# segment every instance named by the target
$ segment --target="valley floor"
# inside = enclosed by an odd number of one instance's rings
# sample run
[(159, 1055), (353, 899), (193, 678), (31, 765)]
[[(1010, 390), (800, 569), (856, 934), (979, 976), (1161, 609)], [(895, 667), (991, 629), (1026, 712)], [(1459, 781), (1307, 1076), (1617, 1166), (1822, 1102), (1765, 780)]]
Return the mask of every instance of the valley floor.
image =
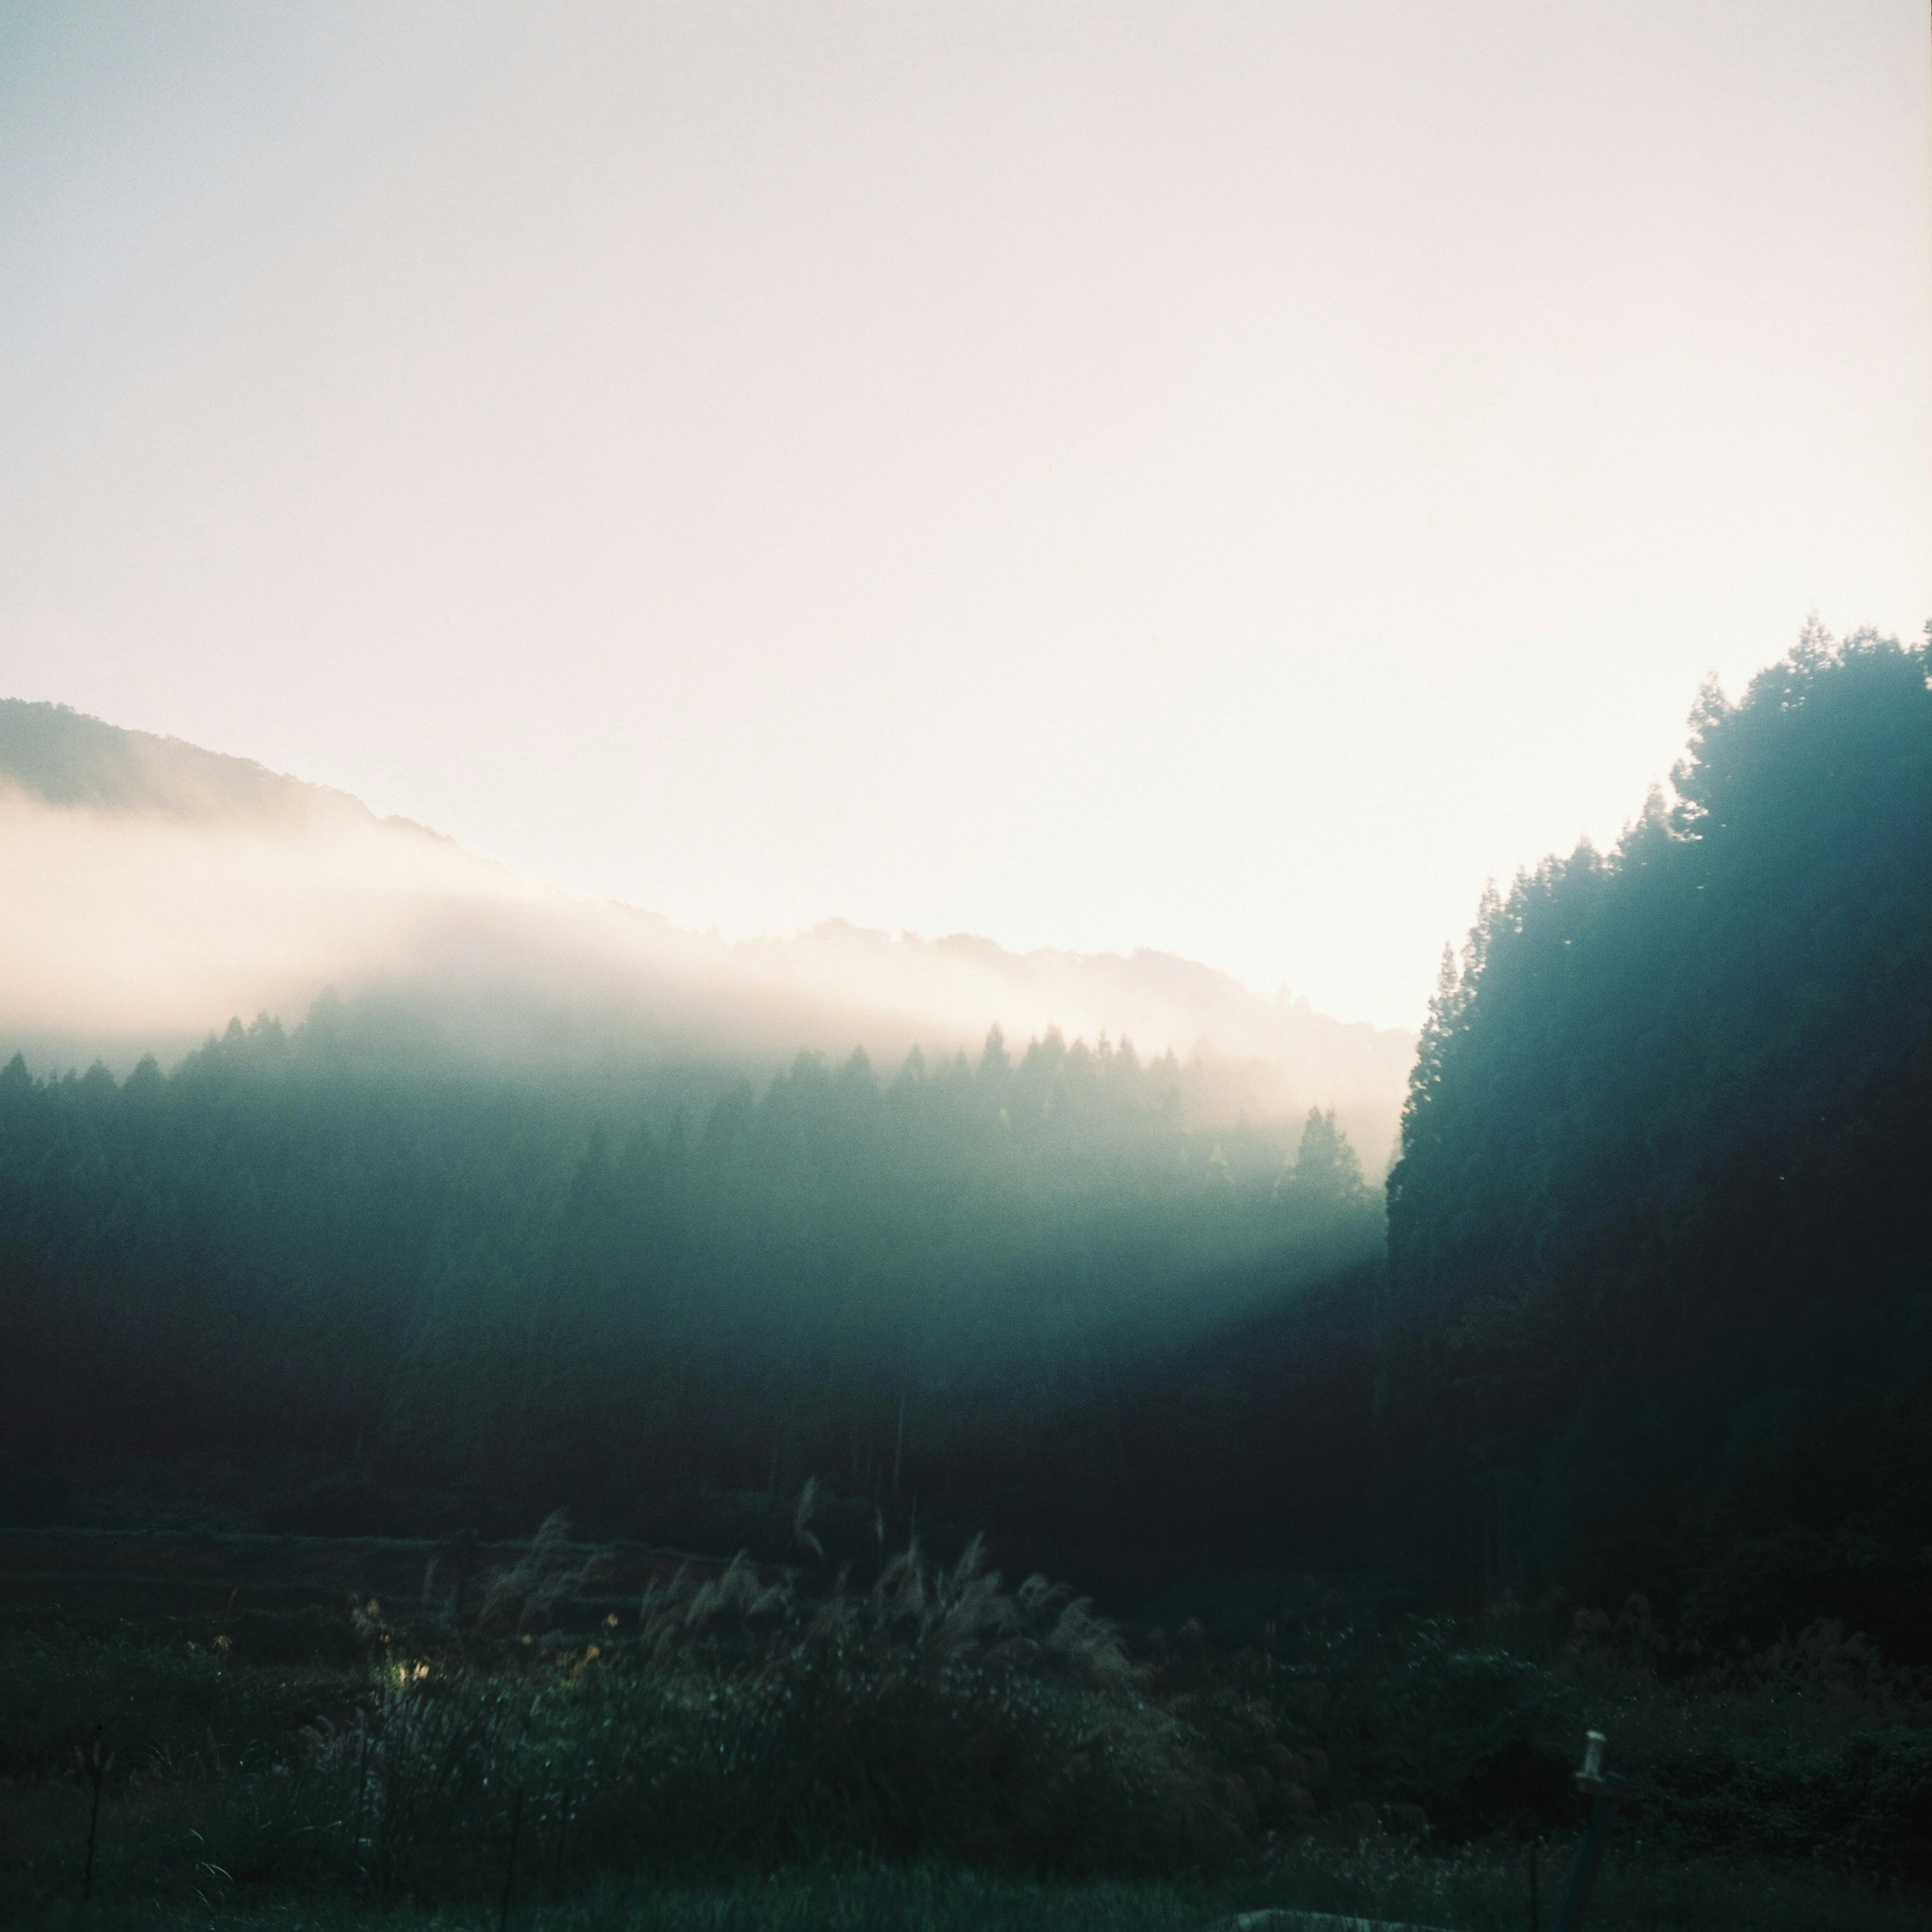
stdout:
[[(1264, 1932), (1341, 1932), (1300, 1912), (1458, 1932), (1517, 1932), (1552, 1923), (1577, 1836), (1564, 1803), (1569, 1739), (1600, 1712), (1651, 1802), (1618, 1831), (1588, 1920), (1596, 1932), (1929, 1932), (1919, 1826), (1932, 1786), (1925, 1703), (1852, 1643), (1786, 1647), (1746, 1689), (1673, 1688), (1628, 1649), (1649, 1639), (1628, 1617), (1587, 1658), (1539, 1640), (1534, 1617), (1454, 1628), (1310, 1628), (1280, 1652), (1150, 1644), (1130, 1676), (1074, 1712), (1114, 1729), (1103, 1748), (1131, 1760), (1114, 1784), (1081, 1769), (1089, 1736), (1016, 1792), (1028, 1804), (1058, 1804), (1086, 1846), (1052, 1880), (1038, 1867), (1066, 1847), (994, 1830), (942, 1780), (977, 1750), (1013, 1685), (961, 1676), (933, 1701), (906, 1702), (888, 1681), (914, 1652), (868, 1642), (860, 1613), (838, 1643), (838, 1695), (807, 1672), (765, 1702), (734, 1702), (811, 1649), (814, 1599), (798, 1604), (790, 1640), (732, 1636), (716, 1651), (654, 1648), (638, 1592), (664, 1565), (632, 1550), (530, 1642), (439, 1622), (424, 1605), (427, 1546), (381, 1541), (68, 1530), (0, 1534), (0, 1922), (25, 1928), (210, 1932), (1202, 1932), (1250, 1912), (1283, 1913)], [(1188, 1776), (1222, 1808), (1162, 1856), (1106, 1812), (1150, 1780)], [(893, 1813), (864, 1808), (868, 1780), (915, 1782), (930, 1774), (938, 1796), (892, 1857), (866, 1852), (858, 1834)], [(928, 1571), (917, 1642), (930, 1643), (968, 1588)], [(793, 1694), (812, 1705), (794, 1784), (780, 1748)], [(1019, 1723), (1048, 1735), (1063, 1714), (1030, 1678)], [(566, 1574), (507, 1548), (483, 1554), (532, 1582)], [(1270, 1751), (1318, 1787), (1314, 1797), (1246, 1762)], [(727, 1581), (716, 1564), (680, 1599), (676, 1622)], [(1154, 1753), (1179, 1724), (1194, 1741), (1184, 1765)], [(874, 1727), (841, 1758), (832, 1721)], [(646, 1814), (682, 1802), (684, 1822), (654, 1828)], [(716, 1752), (731, 1764), (692, 1801)], [(651, 1757), (686, 1752), (669, 1778)], [(442, 1778), (475, 1781), (452, 1803)]]
[[(783, 1870), (706, 1883), (638, 1878), (598, 1883), (570, 1899), (518, 1902), (505, 1919), (500, 1900), (427, 1906), (322, 1898), (245, 1899), (210, 1883), (204, 1900), (47, 1901), (14, 1922), (43, 1932), (495, 1932), (505, 1924), (520, 1932), (1219, 1932), (1252, 1913), (1252, 1932), (1388, 1932), (1396, 1925), (1439, 1928), (1444, 1932), (1520, 1932), (1530, 1924), (1525, 1862), (1510, 1851), (1436, 1858), (1406, 1854), (1302, 1859), (1274, 1879), (1228, 1887), (1153, 1883), (1042, 1883), (944, 1866)], [(1834, 1875), (1709, 1862), (1673, 1862), (1624, 1852), (1605, 1870), (1587, 1922), (1592, 1932), (1922, 1932), (1932, 1925), (1932, 1906), (1888, 1888), (1870, 1888)], [(1546, 1891), (1540, 1923), (1550, 1924), (1556, 1900)], [(1555, 1876), (1564, 1862), (1551, 1851), (1544, 1868)]]

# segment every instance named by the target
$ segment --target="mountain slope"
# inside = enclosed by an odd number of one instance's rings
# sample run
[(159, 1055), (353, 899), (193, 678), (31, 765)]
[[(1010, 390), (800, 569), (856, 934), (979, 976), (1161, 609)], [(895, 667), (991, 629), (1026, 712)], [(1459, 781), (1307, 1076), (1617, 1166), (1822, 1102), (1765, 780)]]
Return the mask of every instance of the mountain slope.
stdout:
[(1922, 1196), (1932, 1148), (1932, 650), (1862, 634), (1839, 645), (1814, 632), (1733, 706), (1706, 698), (1669, 809), (1657, 801), (1612, 854), (1550, 862), (1484, 908), (1460, 966), (1446, 971), (1420, 1049), (1389, 1194), (1390, 1280), (1384, 1423), (1394, 1460), (1412, 1472), (1408, 1530), (1474, 1563), (1468, 1586), (1487, 1597), (1562, 1582), (1598, 1602), (1637, 1588), (1681, 1610), (1688, 1631), (1727, 1642), (1828, 1614), (1877, 1631), (1896, 1654), (1931, 1661), (1932, 1510), (1932, 1291)]
[(858, 1043), (880, 1059), (976, 1048), (994, 1024), (1018, 1041), (1058, 1028), (1069, 1036), (1131, 1038), (1144, 1055), (1172, 1052), (1187, 1063), (1188, 1104), (1198, 1117), (1297, 1117), (1312, 1104), (1334, 1108), (1372, 1167), (1386, 1157), (1413, 1044), (1407, 1034), (1334, 1022), (1296, 1000), (1262, 998), (1214, 969), (1153, 952), (1100, 957), (1046, 950), (1018, 956), (984, 938), (894, 937), (832, 921), (800, 936), (737, 943), (677, 929), (654, 915), (545, 892), (404, 820), (379, 819), (355, 799), (238, 760), (45, 705), (0, 701), (0, 884), (16, 932), (32, 934), (0, 976), (0, 1046), (42, 1064), (80, 1064), (100, 1053), (124, 1068), (148, 1050), (172, 1058), (232, 1015), (268, 1010), (293, 1022), (326, 986), (383, 1010), (412, 1035), (558, 1069), (692, 1056), (768, 1072), (803, 1048), (842, 1055)]
[(0, 784), (51, 806), (124, 815), (154, 814), (196, 820), (300, 824), (317, 814), (374, 817), (350, 796), (272, 772), (250, 760), (207, 751), (180, 740), (116, 727), (61, 705), (0, 698)]

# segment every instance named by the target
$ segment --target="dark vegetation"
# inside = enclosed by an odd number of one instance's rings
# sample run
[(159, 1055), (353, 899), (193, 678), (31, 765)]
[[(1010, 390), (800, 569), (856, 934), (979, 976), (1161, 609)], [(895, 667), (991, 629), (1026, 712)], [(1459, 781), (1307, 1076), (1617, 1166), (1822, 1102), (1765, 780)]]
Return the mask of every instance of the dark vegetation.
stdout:
[[(643, 1924), (682, 1898), (688, 1922), (880, 1922), (971, 1894), (978, 1924), (1109, 1913), (1166, 1924), (1284, 1901), (1474, 1928), (1526, 1923), (1527, 1861), (1558, 1885), (1581, 1730), (1602, 1727), (1645, 1802), (1602, 1898), (1608, 1924), (1904, 1927), (1932, 1870), (1932, 1255), (1923, 1213), (1932, 1058), (1932, 707), (1928, 650), (1810, 634), (1735, 706), (1708, 696), (1676, 781), (1607, 856), (1584, 849), (1490, 896), (1437, 991), (1384, 1206), (1329, 1119), (1208, 1133), (1184, 1118), (1172, 1066), (1048, 1039), (934, 1067), (815, 1062), (677, 1122), (572, 1088), (386, 1059), (332, 1005), (292, 1030), (236, 1027), (170, 1073), (0, 1078), (0, 1400), (11, 1616), (0, 1674), (10, 1898), (51, 1900), (80, 1888), (94, 1748), (113, 1748), (98, 1885), (159, 1914), (284, 1900), (495, 1900)], [(979, 1528), (1009, 1573), (1076, 1576), (1099, 1603), (988, 1571)], [(747, 1904), (745, 1873), (797, 1874)]]
[(729, 1091), (696, 1128), (592, 1120), (571, 1091), (383, 1067), (326, 1008), (288, 1037), (268, 1021), (213, 1042), (176, 1070), (34, 1083), (19, 1061), (0, 1072), (0, 1294), (10, 1343), (0, 1376), (7, 1430), (31, 1484), (79, 1468), (202, 1459), (254, 1472), (232, 1479), (260, 1526), (299, 1531), (503, 1533), (560, 1498), (599, 1531), (706, 1540), (818, 1474), (851, 1499), (845, 1525), (869, 1539), (874, 1506), (896, 1526), (946, 1514), (1030, 1536), (1088, 1520), (1147, 1446), (1123, 1442), (1122, 1409), (1176, 1354), (1274, 1307), (1298, 1286), (1367, 1308), (1382, 1240), (1382, 1208), (1328, 1116), (1299, 1130), (1198, 1134), (1180, 1119), (1175, 1068), (1048, 1036), (1012, 1062), (996, 1032), (978, 1061), (926, 1069), (916, 1054), (884, 1082), (859, 1054), (837, 1070), (806, 1057), (760, 1095)]
[(1472, 1594), (1537, 1591), (1556, 1581), (1600, 1601), (1634, 1588), (1682, 1612), (1689, 1635), (1724, 1643), (1837, 1614), (1876, 1632), (1900, 1658), (1932, 1662), (1932, 1255), (1922, 1206), (1932, 1136), (1932, 707), (1928, 652), (1863, 637), (1838, 647), (1813, 633), (1732, 708), (1707, 694), (1669, 808), (1655, 798), (1613, 855), (1551, 861), (1485, 905), (1460, 963), (1445, 959), (1389, 1189), (1390, 1276), (1383, 1402), (1394, 1468), (1434, 1456), (1468, 1498), (1458, 1522)]
[[(1038, 1578), (1004, 1585), (974, 1546), (945, 1566), (904, 1550), (859, 1583), (827, 1571), (800, 1509), (799, 1565), (662, 1564), (632, 1547), (596, 1551), (548, 1522), (528, 1548), (364, 1545), (362, 1564), (424, 1574), (416, 1590), (322, 1610), (265, 1586), (304, 1552), (282, 1538), (146, 1538), (151, 1575), (91, 1612), (75, 1608), (74, 1578), (11, 1576), (16, 1594), (61, 1591), (68, 1606), (17, 1605), (0, 1655), (0, 1814), (8, 1852), (0, 1906), (54, 1914), (84, 1883), (94, 1755), (112, 1738), (94, 1883), (122, 1923), (336, 1924), (338, 1910), (443, 1900), (464, 1923), (490, 1923), (508, 1892), (519, 1921), (611, 1924), (670, 1923), (896, 1923), (910, 1895), (931, 1901), (918, 1922), (951, 1922), (994, 1900), (993, 1922), (1200, 1924), (1217, 1912), (1271, 1904), (1381, 1912), (1480, 1930), (1522, 1924), (1532, 1862), (1548, 1898), (1559, 1885), (1571, 1837), (1568, 1775), (1585, 1722), (1608, 1726), (1646, 1806), (1606, 1881), (1598, 1924), (1616, 1928), (1901, 1928), (1924, 1924), (1910, 1886), (1922, 1873), (1931, 1748), (1927, 1682), (1838, 1630), (1757, 1651), (1728, 1678), (1659, 1680), (1665, 1640), (1640, 1608), (1574, 1627), (1557, 1610), (1380, 1620), (1308, 1586), (1276, 1586), (1260, 1645), (1230, 1650), (1195, 1624), (1121, 1632)], [(34, 1561), (80, 1556), (70, 1533), (42, 1532)], [(207, 1607), (182, 1607), (198, 1576)]]

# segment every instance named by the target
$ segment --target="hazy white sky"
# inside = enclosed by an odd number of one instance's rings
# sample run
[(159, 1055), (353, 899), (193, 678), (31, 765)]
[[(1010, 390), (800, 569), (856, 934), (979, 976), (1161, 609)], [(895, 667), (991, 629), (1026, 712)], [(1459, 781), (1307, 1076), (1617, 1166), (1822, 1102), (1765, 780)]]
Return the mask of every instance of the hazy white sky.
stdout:
[(1805, 615), (1913, 634), (1932, 612), (1932, 62), (1924, 0), (1613, 0), (1613, 4), (888, 4), (61, 5), (0, 7), (0, 694), (52, 698), (344, 787), (544, 878), (742, 933), (822, 919), (1088, 949), (1169, 948), (1348, 1016), (1414, 1023), (1443, 939), (1466, 926), (1484, 878), (1621, 825), (1669, 767), (1702, 674), (1736, 683), (1789, 644)]

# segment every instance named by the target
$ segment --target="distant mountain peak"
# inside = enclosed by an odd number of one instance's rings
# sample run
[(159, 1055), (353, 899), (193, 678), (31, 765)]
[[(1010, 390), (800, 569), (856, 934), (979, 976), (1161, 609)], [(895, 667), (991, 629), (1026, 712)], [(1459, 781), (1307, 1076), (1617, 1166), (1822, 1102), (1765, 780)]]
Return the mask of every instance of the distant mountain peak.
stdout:
[(320, 817), (353, 819), (439, 837), (406, 819), (380, 820), (353, 795), (274, 772), (248, 758), (212, 752), (182, 740), (114, 725), (59, 704), (0, 698), (0, 785), (56, 807), (122, 815), (154, 814), (176, 819), (299, 825)]
[(1390, 1144), (1414, 1044), (1411, 1034), (1335, 1021), (1298, 1000), (1258, 994), (1222, 970), (1150, 947), (1093, 955), (1045, 946), (1022, 952), (967, 932), (927, 938), (829, 919), (807, 932), (734, 940), (682, 928), (646, 910), (548, 891), (406, 820), (380, 818), (352, 796), (172, 738), (118, 728), (57, 704), (0, 699), (0, 803), (8, 812), (14, 910), (31, 938), (0, 985), (0, 1042), (34, 1042), (42, 1055), (129, 1054), (188, 1042), (230, 1013), (271, 1010), (293, 1020), (326, 986), (437, 1010), (481, 1052), (574, 1053), (588, 1063), (651, 1048), (776, 1066), (801, 1049), (898, 1057), (917, 1041), (938, 1052), (978, 1046), (994, 1022), (1016, 1046), (1056, 1026), (1070, 1040), (1109, 1038), (1188, 1061), (1195, 1102), (1212, 1116), (1297, 1117), (1315, 1102), (1340, 1114), (1372, 1164)]

